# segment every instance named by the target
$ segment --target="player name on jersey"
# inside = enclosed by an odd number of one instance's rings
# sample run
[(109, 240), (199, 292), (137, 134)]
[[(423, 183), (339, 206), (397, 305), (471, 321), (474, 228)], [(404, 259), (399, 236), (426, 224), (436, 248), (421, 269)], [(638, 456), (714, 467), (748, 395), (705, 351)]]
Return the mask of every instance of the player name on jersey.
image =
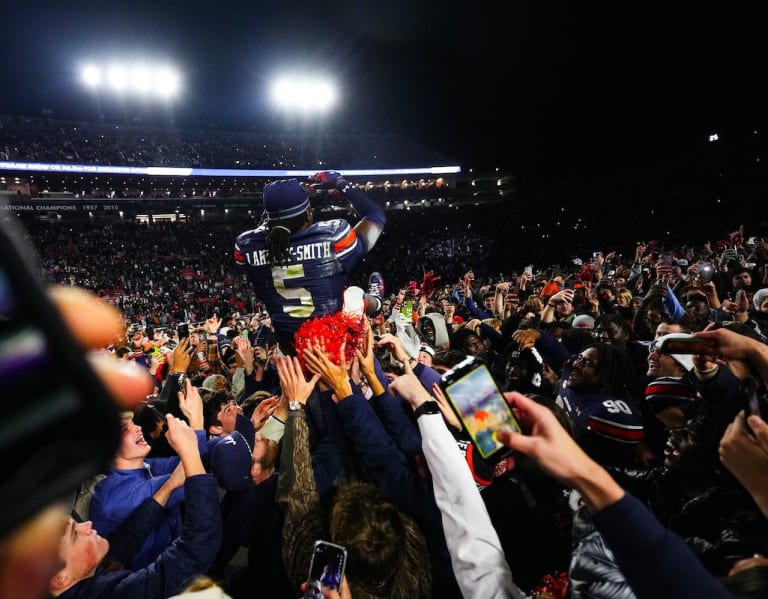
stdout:
[[(331, 257), (331, 241), (322, 241), (306, 244), (297, 245), (289, 247), (289, 253), (293, 261), (298, 262), (309, 260)], [(262, 249), (251, 252), (246, 252), (244, 256), (249, 265), (256, 266), (262, 266), (270, 264), (269, 255), (269, 250)]]

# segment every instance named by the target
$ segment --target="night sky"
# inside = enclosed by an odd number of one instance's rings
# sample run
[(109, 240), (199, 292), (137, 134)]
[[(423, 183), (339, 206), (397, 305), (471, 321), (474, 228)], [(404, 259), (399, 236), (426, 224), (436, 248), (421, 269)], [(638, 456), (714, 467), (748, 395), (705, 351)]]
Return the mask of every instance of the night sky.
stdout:
[[(168, 58), (183, 70), (185, 93), (171, 112), (177, 126), (270, 130), (282, 124), (265, 104), (265, 84), (276, 73), (296, 65), (334, 75), (342, 82), (345, 102), (327, 125), (339, 131), (397, 132), (434, 149), (470, 169), (588, 169), (620, 164), (674, 151), (677, 146), (713, 132), (757, 128), (765, 121), (766, 48), (758, 14), (728, 6), (716, 10), (691, 4), (687, 7), (641, 3), (446, 2), (329, 0), (321, 2), (91, 2), (76, 0), (64, 2), (17, 2), (5, 9), (0, 28), (0, 112), (39, 116), (45, 108), (59, 118), (94, 118), (98, 112), (92, 97), (78, 84), (77, 67), (84, 60), (116, 56)], [(133, 104), (120, 107), (105, 102), (101, 111), (124, 115), (142, 114), (146, 122), (162, 122), (167, 113)]]

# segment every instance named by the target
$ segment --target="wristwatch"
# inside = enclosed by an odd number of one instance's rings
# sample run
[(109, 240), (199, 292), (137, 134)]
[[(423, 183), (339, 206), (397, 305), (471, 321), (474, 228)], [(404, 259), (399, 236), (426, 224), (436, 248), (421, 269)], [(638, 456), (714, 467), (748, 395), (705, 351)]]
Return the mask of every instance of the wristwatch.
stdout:
[(416, 419), (425, 414), (439, 414), (441, 413), (439, 405), (436, 401), (428, 400), (423, 403), (413, 411)]
[(288, 407), (290, 411), (300, 411), (304, 410), (305, 406), (304, 404), (298, 401), (297, 401), (292, 400), (288, 402)]

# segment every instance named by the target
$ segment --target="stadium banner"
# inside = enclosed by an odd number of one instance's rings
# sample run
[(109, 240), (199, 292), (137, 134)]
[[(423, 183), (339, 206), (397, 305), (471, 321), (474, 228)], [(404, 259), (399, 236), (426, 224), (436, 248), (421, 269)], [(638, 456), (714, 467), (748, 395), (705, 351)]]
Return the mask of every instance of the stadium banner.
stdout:
[(221, 200), (214, 202), (205, 198), (176, 200), (172, 199), (168, 200), (156, 199), (147, 200), (127, 199), (98, 199), (94, 198), (82, 199), (42, 199), (25, 196), (6, 195), (0, 205), (0, 210), (22, 213), (45, 213), (49, 212), (68, 213), (83, 212), (100, 213), (125, 211), (129, 213), (144, 212), (152, 213), (197, 210), (210, 210), (219, 211), (225, 209), (251, 209), (261, 205), (261, 200), (244, 201), (243, 199)]

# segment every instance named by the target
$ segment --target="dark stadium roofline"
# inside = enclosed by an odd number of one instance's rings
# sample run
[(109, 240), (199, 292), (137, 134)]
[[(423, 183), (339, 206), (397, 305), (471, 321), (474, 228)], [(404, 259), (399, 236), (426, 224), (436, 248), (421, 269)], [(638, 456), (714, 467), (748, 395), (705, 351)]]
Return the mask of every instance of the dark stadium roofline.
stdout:
[[(304, 170), (292, 169), (280, 170), (222, 169), (124, 166), (44, 163), (7, 161), (0, 161), (0, 170), (36, 172), (41, 173), (59, 173), (114, 174), (160, 176), (253, 177), (307, 177), (313, 175), (317, 170)], [(461, 166), (435, 166), (429, 167), (381, 169), (335, 169), (349, 176), (377, 176), (400, 175), (438, 175), (457, 174), (461, 172)]]

